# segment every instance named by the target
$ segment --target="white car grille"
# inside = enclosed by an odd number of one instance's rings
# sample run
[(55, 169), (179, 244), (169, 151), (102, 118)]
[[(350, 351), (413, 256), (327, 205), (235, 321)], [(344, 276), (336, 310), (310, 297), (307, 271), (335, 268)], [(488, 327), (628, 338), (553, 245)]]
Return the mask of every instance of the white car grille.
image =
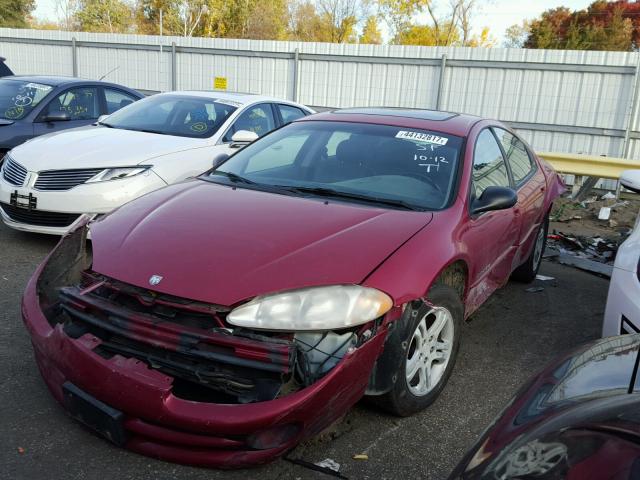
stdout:
[(58, 170), (44, 171), (39, 173), (36, 181), (34, 185), (35, 189), (43, 191), (61, 191), (68, 190), (82, 184), (102, 171), (102, 168), (96, 168), (92, 169), (80, 169)]
[(6, 181), (11, 184), (17, 186), (23, 186), (27, 175), (27, 170), (23, 166), (16, 162), (10, 157), (6, 156), (5, 159), (6, 161), (3, 168), (3, 176)]

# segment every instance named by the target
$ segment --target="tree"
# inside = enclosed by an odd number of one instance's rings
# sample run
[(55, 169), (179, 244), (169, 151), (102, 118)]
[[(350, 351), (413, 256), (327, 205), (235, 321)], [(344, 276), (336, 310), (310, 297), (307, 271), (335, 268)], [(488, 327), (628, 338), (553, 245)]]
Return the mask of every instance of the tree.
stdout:
[(75, 16), (79, 5), (79, 0), (55, 0), (55, 10), (58, 17), (60, 25), (63, 30), (74, 30), (77, 28)]
[(362, 32), (359, 38), (359, 42), (365, 44), (382, 44), (382, 35), (380, 30), (378, 26), (378, 21), (376, 16), (372, 15), (366, 19)]
[[(487, 28), (484, 39), (482, 35), (473, 37), (471, 20), (477, 7), (477, 0), (448, 0), (448, 2), (433, 0), (378, 0), (380, 10), (386, 19), (393, 34), (393, 43), (402, 44), (434, 45), (491, 46), (495, 43), (488, 34)], [(426, 25), (418, 24), (413, 20), (419, 16), (425, 16), (430, 20)]]
[(29, 16), (35, 7), (35, 0), (0, 0), (0, 27), (17, 28), (24, 28), (28, 27)]
[(287, 35), (290, 40), (311, 42), (324, 41), (328, 41), (328, 37), (323, 29), (323, 22), (317, 12), (314, 4), (309, 1), (294, 1), (289, 3), (288, 12), (288, 16)]
[(175, 0), (138, 0), (135, 12), (135, 20), (137, 32), (141, 34), (152, 35), (158, 35), (160, 32), (160, 13), (162, 10), (162, 26), (163, 34), (168, 35), (181, 35), (183, 30), (180, 16), (179, 1)]
[(572, 11), (566, 8), (558, 8), (545, 11), (539, 18), (532, 21), (523, 46), (529, 48), (576, 49), (583, 50), (619, 50), (626, 51), (637, 50), (640, 44), (640, 4), (623, 1), (607, 2), (603, 0), (597, 0), (584, 10)]
[(404, 45), (420, 45), (425, 46), (448, 45), (460, 41), (459, 35), (458, 31), (449, 24), (440, 24), (438, 29), (429, 25), (411, 25), (403, 29), (394, 39), (394, 43)]
[(120, 0), (80, 0), (75, 16), (77, 24), (82, 31), (97, 32), (120, 33), (129, 32), (133, 24), (133, 8), (128, 4)]
[(328, 41), (335, 43), (353, 43), (357, 41), (356, 26), (364, 17), (367, 7), (361, 0), (316, 0), (318, 11), (323, 22), (328, 30)]
[(521, 24), (515, 24), (507, 28), (505, 34), (505, 38), (503, 42), (503, 46), (507, 48), (522, 48), (529, 35), (530, 31), (530, 24), (527, 20), (523, 20)]

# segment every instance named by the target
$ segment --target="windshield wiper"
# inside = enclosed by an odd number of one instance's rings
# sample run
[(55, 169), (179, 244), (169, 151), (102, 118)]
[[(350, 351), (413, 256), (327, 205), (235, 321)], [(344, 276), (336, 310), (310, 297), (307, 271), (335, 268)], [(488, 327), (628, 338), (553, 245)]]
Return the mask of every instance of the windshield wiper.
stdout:
[(108, 123), (102, 122), (97, 122), (98, 125), (104, 126), (108, 128), (114, 128), (114, 126)]
[(258, 183), (236, 174), (232, 172), (217, 170), (215, 170), (210, 173), (210, 175), (220, 175), (225, 177), (235, 183), (240, 183), (248, 185), (257, 185)]
[(320, 197), (328, 197), (348, 199), (389, 206), (398, 207), (409, 210), (418, 211), (423, 211), (423, 209), (407, 202), (401, 200), (378, 197), (340, 191), (324, 187), (289, 186), (277, 185), (278, 188), (292, 192), (303, 194), (308, 194)]

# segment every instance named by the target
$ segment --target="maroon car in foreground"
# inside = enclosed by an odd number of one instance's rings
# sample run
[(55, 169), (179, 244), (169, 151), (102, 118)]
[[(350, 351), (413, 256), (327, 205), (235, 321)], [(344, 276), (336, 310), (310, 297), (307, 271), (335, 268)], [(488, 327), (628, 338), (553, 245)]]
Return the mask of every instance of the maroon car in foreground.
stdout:
[(450, 480), (533, 479), (546, 480), (640, 480), (640, 384), (638, 372), (640, 333), (602, 339), (576, 349), (556, 359), (528, 381), (511, 401), (504, 411), (482, 435), (450, 476)]
[[(66, 236), (36, 271), (23, 296), (23, 316), (33, 342), (37, 362), (48, 387), (71, 415), (117, 444), (137, 452), (175, 462), (227, 468), (265, 463), (330, 425), (366, 393), (393, 414), (410, 415), (428, 406), (440, 393), (452, 371), (460, 342), (462, 322), (512, 276), (528, 282), (535, 277), (545, 244), (549, 208), (564, 186), (556, 173), (504, 124), (475, 117), (434, 111), (390, 109), (350, 109), (306, 117), (260, 138), (199, 178), (153, 192)], [(89, 230), (92, 238), (90, 249), (85, 239)]]

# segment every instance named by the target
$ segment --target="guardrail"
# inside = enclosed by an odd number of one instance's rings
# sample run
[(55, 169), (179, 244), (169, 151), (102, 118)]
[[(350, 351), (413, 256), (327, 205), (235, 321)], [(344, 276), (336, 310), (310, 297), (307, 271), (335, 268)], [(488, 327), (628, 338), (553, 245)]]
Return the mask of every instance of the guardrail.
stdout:
[(601, 178), (614, 179), (619, 179), (621, 174), (624, 170), (635, 169), (640, 169), (640, 161), (621, 158), (562, 153), (550, 152), (538, 152), (538, 155), (543, 158), (553, 166), (555, 170), (561, 173)]

